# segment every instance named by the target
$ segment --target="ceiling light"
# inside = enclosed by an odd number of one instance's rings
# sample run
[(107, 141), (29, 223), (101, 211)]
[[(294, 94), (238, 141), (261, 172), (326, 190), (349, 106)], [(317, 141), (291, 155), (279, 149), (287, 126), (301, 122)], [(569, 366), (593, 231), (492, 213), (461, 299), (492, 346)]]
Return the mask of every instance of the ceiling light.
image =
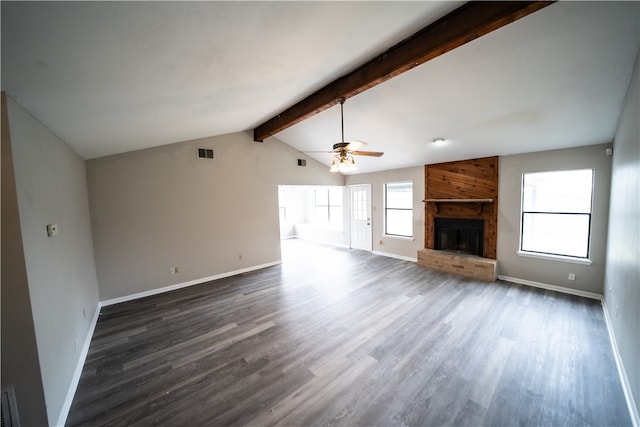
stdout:
[(336, 159), (338, 158), (334, 156), (332, 159), (330, 168), (330, 172), (338, 172), (338, 165), (339, 159)]
[(444, 145), (446, 144), (446, 140), (443, 138), (435, 138), (433, 141), (434, 144), (440, 146), (440, 145)]
[(354, 157), (350, 154), (343, 150), (335, 155), (332, 159), (330, 168), (330, 172), (339, 172), (343, 173), (352, 172), (358, 169), (356, 168)]

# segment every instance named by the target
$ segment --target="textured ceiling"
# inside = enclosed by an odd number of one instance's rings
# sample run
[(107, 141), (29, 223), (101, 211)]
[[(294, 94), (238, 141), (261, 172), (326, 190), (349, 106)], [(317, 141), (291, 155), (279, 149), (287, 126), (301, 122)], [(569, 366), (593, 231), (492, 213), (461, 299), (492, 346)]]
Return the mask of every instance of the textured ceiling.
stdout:
[[(453, 2), (2, 2), (2, 88), (86, 159), (202, 137), (249, 130), (460, 5)], [(345, 138), (367, 141), (367, 149), (386, 152), (382, 158), (358, 158), (359, 173), (445, 161), (611, 142), (640, 43), (640, 2), (559, 2), (470, 43), (350, 99), (345, 103)], [(333, 107), (274, 136), (301, 151), (326, 150), (340, 139), (339, 107)], [(450, 143), (440, 148), (430, 143), (436, 137), (446, 137)], [(312, 154), (317, 160), (328, 162), (330, 155)]]

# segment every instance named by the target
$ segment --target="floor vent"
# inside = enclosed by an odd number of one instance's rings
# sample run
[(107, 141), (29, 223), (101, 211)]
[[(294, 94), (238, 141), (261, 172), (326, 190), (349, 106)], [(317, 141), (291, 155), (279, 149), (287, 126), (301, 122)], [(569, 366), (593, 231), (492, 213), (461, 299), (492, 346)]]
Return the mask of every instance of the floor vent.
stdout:
[(17, 406), (14, 388), (12, 386), (2, 390), (1, 397), (0, 427), (19, 427), (20, 425), (17, 409)]
[(213, 149), (209, 149), (199, 148), (197, 149), (198, 157), (198, 158), (211, 159), (215, 158), (214, 157), (214, 154)]

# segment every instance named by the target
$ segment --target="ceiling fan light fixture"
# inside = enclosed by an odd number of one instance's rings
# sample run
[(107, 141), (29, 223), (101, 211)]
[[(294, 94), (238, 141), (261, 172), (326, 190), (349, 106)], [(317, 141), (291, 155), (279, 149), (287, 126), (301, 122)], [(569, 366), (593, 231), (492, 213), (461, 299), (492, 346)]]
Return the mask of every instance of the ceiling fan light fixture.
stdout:
[(357, 168), (353, 156), (349, 155), (345, 152), (342, 152), (335, 155), (332, 159), (330, 168), (330, 172), (334, 172), (346, 173), (355, 171)]
[(348, 156), (339, 163), (338, 167), (340, 172), (342, 173), (346, 173), (354, 171), (357, 169), (353, 157), (349, 156)]
[(339, 167), (338, 166), (339, 160), (337, 156), (334, 156), (332, 159), (330, 168), (330, 172), (331, 172), (335, 173), (339, 171)]

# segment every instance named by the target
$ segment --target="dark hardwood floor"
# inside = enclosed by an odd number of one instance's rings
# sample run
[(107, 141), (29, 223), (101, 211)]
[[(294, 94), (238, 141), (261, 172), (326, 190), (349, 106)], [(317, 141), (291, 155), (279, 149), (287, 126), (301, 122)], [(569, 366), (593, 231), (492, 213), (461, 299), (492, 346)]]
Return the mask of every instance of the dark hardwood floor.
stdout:
[(68, 420), (68, 425), (146, 425), (183, 426), (206, 425), (333, 425), (390, 426), (481, 425), (609, 426), (631, 425), (599, 302), (500, 281), (489, 284), (421, 268), (412, 263), (364, 252), (284, 240), (282, 265), (102, 309)]

